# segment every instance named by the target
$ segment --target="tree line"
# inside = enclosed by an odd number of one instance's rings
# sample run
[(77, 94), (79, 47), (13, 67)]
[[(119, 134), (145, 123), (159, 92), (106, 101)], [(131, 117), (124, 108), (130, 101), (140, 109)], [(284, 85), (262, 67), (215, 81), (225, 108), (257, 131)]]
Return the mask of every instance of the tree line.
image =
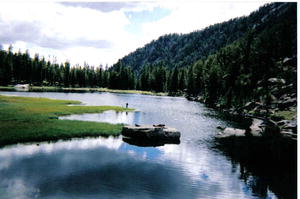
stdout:
[(84, 66), (76, 65), (71, 67), (70, 63), (67, 61), (64, 63), (59, 63), (48, 61), (43, 57), (41, 57), (37, 54), (32, 58), (30, 55), (28, 49), (24, 54), (20, 51), (14, 53), (11, 45), (8, 50), (0, 49), (0, 85), (5, 86), (19, 84), (30, 84), (34, 86), (47, 86), (70, 87), (105, 87), (113, 89), (128, 89), (149, 90), (157, 92), (167, 92), (170, 90), (177, 92), (178, 90), (176, 85), (177, 77), (176, 71), (170, 71), (164, 65), (156, 66), (145, 66), (139, 74), (133, 71), (131, 67), (120, 64), (110, 69), (101, 67), (94, 67), (84, 63)]
[(6, 86), (7, 85), (12, 85), (20, 83), (24, 83), (33, 85), (38, 86), (49, 86), (72, 87), (106, 87), (110, 84), (109, 79), (110, 73), (102, 67), (96, 68), (87, 64), (83, 66), (75, 65), (77, 66), (72, 67), (68, 61), (59, 64), (51, 61), (46, 61), (44, 57), (40, 57), (37, 53), (32, 59), (30, 56), (28, 50), (24, 53), (21, 52), (13, 53), (11, 45), (8, 50), (0, 50), (0, 85)]

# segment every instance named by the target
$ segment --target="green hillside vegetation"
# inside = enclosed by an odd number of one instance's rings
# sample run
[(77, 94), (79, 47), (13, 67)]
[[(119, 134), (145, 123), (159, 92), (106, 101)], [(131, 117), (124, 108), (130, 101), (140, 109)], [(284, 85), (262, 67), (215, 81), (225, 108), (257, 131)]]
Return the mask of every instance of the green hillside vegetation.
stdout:
[[(220, 24), (214, 25), (202, 31), (176, 37), (192, 39), (194, 35), (201, 35), (208, 31), (216, 31), (229, 32), (234, 35), (240, 35), (239, 39), (221, 48), (215, 53), (191, 63), (181, 67), (163, 62), (151, 64), (147, 61), (151, 58), (147, 50), (152, 46), (155, 50), (150, 52), (163, 53), (159, 59), (167, 58), (164, 54), (170, 52), (170, 57), (174, 57), (173, 61), (176, 59), (168, 49), (167, 44), (163, 42), (163, 38), (174, 37), (172, 36), (165, 36), (151, 43), (120, 60), (111, 71), (119, 74), (121, 87), (124, 71), (135, 70), (135, 64), (141, 64), (136, 87), (142, 90), (167, 91), (170, 95), (184, 94), (188, 97), (194, 99), (198, 99), (212, 106), (231, 107), (243, 106), (248, 102), (258, 101), (268, 113), (269, 108), (280, 106), (277, 101), (290, 100), (291, 96), (295, 106), (295, 101), (297, 77), (297, 20), (296, 3), (273, 3), (265, 6), (253, 13), (248, 17), (239, 18)], [(230, 28), (232, 23), (235, 23), (234, 27), (239, 26), (243, 27), (246, 22), (247, 31), (243, 34), (238, 30), (239, 34), (235, 32), (237, 29)], [(143, 62), (129, 62), (128, 60), (134, 61), (136, 56), (141, 53), (145, 58)], [(192, 52), (200, 55), (202, 51), (194, 50)], [(215, 40), (220, 41), (214, 34), (210, 34)], [(166, 46), (164, 50), (161, 49), (162, 46)], [(220, 26), (224, 26), (223, 29), (219, 29)], [(205, 41), (210, 41), (210, 37)], [(194, 45), (192, 41), (189, 45)], [(157, 48), (153, 46), (161, 46)], [(129, 65), (125, 65), (128, 61)], [(196, 41), (195, 46), (198, 45)]]
[(144, 66), (149, 65), (163, 65), (169, 68), (189, 66), (200, 59), (206, 58), (210, 55), (215, 53), (222, 48), (245, 36), (251, 32), (254, 34), (258, 34), (264, 30), (270, 28), (274, 24), (280, 23), (283, 21), (287, 21), (286, 17), (290, 17), (291, 14), (295, 16), (296, 3), (275, 3), (261, 7), (258, 11), (254, 12), (247, 16), (236, 18), (225, 22), (212, 25), (202, 30), (198, 30), (187, 34), (171, 34), (162, 36), (141, 48), (140, 48), (119, 60), (120, 61), (113, 66), (116, 67), (120, 64), (131, 67), (135, 71), (141, 71)]
[[(17, 97), (11, 96), (0, 96), (0, 145), (12, 144), (20, 142), (45, 141), (62, 139), (66, 139), (74, 137), (119, 135), (122, 127), (121, 125), (116, 125), (105, 123), (79, 121), (63, 120), (58, 120), (58, 116), (73, 114), (92, 113), (99, 113), (107, 110), (124, 111), (132, 111), (132, 109), (126, 109), (121, 107), (109, 106), (80, 106), (80, 101), (60, 100), (56, 100), (44, 98)], [(67, 106), (73, 104), (77, 106)]]

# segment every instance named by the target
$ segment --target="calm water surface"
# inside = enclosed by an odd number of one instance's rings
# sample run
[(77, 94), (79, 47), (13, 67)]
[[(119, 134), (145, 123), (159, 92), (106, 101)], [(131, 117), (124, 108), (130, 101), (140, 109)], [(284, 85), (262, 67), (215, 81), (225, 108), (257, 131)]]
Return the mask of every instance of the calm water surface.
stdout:
[(189, 101), (183, 98), (171, 97), (163, 97), (129, 94), (95, 93), (51, 93), (17, 92), (0, 92), (0, 94), (4, 94), (61, 99), (80, 100), (86, 105), (111, 105), (124, 106), (127, 102), (131, 108), (135, 108), (137, 112), (121, 113), (110, 111), (100, 114), (89, 114), (69, 116), (63, 119), (75, 119), (116, 123), (141, 124), (153, 124), (162, 123), (176, 128), (181, 131), (181, 141), (180, 145), (168, 144), (158, 147), (139, 147), (123, 142), (121, 136), (117, 138), (97, 138), (75, 139), (68, 141), (60, 141), (52, 143), (26, 144), (21, 144), (9, 146), (0, 149), (0, 198), (8, 199), (15, 198), (50, 198), (86, 198), (172, 198), (176, 199), (191, 198), (220, 198), (224, 199), (245, 198), (281, 198), (269, 188), (268, 181), (262, 177), (249, 174), (245, 177), (244, 170), (239, 163), (233, 161), (219, 152), (212, 150), (210, 145), (217, 126), (234, 126), (235, 124), (220, 119), (215, 112), (198, 103)]

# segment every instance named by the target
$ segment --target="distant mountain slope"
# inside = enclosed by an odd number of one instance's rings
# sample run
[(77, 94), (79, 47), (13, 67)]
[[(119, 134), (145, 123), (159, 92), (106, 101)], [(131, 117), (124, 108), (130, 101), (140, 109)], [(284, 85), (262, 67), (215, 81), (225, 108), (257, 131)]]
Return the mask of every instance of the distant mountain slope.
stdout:
[(140, 71), (144, 66), (149, 65), (162, 64), (170, 68), (177, 67), (184, 67), (189, 66), (198, 60), (206, 57), (211, 54), (213, 54), (223, 47), (241, 38), (250, 32), (256, 34), (265, 29), (266, 27), (285, 19), (293, 9), (297, 8), (289, 3), (271, 3), (261, 7), (259, 10), (254, 12), (247, 17), (241, 17), (230, 20), (226, 22), (215, 24), (204, 29), (186, 34), (171, 34), (162, 36), (141, 48), (140, 48), (119, 60), (114, 66), (115, 68), (121, 63), (126, 66), (130, 66), (135, 71)]

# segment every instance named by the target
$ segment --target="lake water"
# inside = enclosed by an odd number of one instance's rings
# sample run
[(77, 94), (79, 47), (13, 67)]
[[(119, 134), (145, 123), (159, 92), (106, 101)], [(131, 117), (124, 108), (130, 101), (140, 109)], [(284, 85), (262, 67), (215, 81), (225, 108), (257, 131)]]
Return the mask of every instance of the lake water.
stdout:
[(243, 198), (288, 198), (295, 197), (294, 193), (289, 193), (293, 188), (278, 187), (278, 178), (271, 178), (262, 174), (248, 171), (246, 167), (224, 155), (220, 152), (212, 149), (213, 137), (217, 132), (216, 126), (235, 126), (239, 124), (223, 120), (212, 110), (197, 102), (192, 102), (180, 97), (163, 97), (132, 94), (92, 93), (54, 93), (14, 92), (0, 92), (2, 94), (60, 99), (77, 100), (81, 101), (86, 105), (111, 105), (124, 106), (127, 102), (131, 108), (135, 108), (136, 112), (118, 112), (108, 111), (101, 114), (72, 115), (65, 118), (116, 123), (141, 124), (155, 124), (162, 123), (178, 129), (181, 133), (181, 144), (167, 144), (157, 147), (140, 147), (123, 142), (121, 137), (73, 139), (68, 141), (49, 142), (28, 144), (21, 144), (9, 146), (0, 149), (0, 198), (6, 199), (49, 198), (76, 198), (80, 199), (99, 198), (141, 198), (145, 199), (156, 198), (188, 199), (201, 198), (220, 198), (224, 199)]

